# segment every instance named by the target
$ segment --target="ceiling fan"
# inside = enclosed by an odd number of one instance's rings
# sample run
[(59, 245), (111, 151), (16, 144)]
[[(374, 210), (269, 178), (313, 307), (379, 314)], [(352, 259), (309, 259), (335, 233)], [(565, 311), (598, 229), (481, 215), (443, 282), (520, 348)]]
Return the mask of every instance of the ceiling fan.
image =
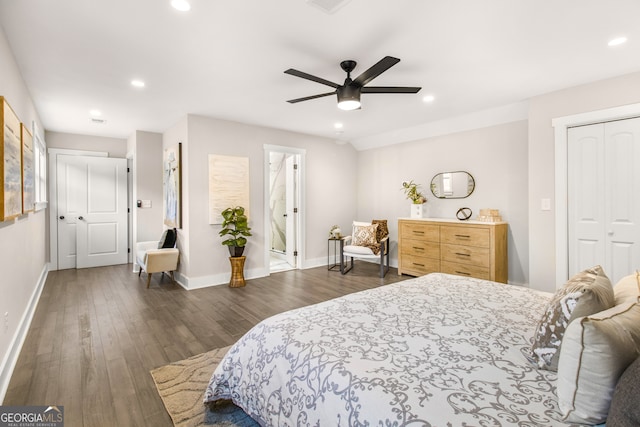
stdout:
[(335, 91), (289, 100), (287, 102), (292, 103), (296, 103), (336, 94), (338, 99), (338, 108), (345, 110), (352, 110), (360, 108), (360, 94), (365, 93), (416, 93), (421, 90), (421, 87), (373, 86), (364, 86), (375, 78), (399, 62), (401, 60), (390, 56), (386, 56), (377, 63), (352, 80), (350, 74), (355, 68), (357, 64), (355, 60), (345, 60), (340, 63), (341, 68), (347, 73), (347, 77), (342, 85), (293, 69), (287, 69), (284, 73), (299, 77), (329, 86), (335, 88)]

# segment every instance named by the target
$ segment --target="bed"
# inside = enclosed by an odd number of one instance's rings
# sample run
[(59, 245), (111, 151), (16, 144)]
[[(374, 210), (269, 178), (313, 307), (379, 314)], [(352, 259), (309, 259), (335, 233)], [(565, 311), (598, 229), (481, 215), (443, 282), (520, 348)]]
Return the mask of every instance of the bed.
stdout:
[(436, 273), (357, 293), (277, 315), (263, 321), (246, 333), (230, 350), (214, 372), (205, 394), (205, 403), (229, 398), (262, 425), (357, 426), (361, 425), (432, 426), (486, 425), (563, 426), (556, 396), (556, 372), (537, 369), (525, 358), (537, 321), (552, 295), (525, 288), (470, 278)]

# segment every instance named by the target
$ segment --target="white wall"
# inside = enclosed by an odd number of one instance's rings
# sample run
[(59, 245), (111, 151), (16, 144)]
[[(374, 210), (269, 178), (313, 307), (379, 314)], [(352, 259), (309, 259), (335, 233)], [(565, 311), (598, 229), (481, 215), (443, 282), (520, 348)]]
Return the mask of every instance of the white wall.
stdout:
[[(529, 123), (529, 148), (528, 152), (529, 174), (529, 234), (534, 237), (530, 241), (530, 283), (533, 288), (554, 292), (556, 288), (555, 247), (555, 208), (554, 204), (555, 188), (554, 164), (555, 160), (554, 134), (551, 122), (553, 118), (593, 111), (640, 102), (640, 72), (566, 89), (536, 97), (530, 100)], [(540, 211), (541, 198), (550, 198), (553, 208), (549, 211)]]
[[(430, 217), (454, 218), (459, 207), (468, 207), (472, 209), (474, 219), (482, 208), (499, 209), (503, 219), (509, 223), (508, 245), (509, 267), (509, 283), (528, 284), (528, 251), (529, 239), (527, 229), (527, 121), (519, 121), (510, 123), (364, 151), (358, 153), (358, 220), (388, 219), (391, 238), (392, 256), (397, 266), (397, 218), (410, 216), (410, 202), (406, 199), (402, 190), (402, 182), (412, 180), (421, 185), (422, 192), (427, 196), (426, 215)], [(474, 192), (466, 199), (437, 199), (430, 191), (431, 178), (439, 172), (466, 170), (474, 177), (476, 184)], [(338, 224), (348, 231), (349, 224)]]
[[(134, 241), (144, 241), (159, 240), (163, 230), (163, 206), (162, 147), (162, 134), (149, 132), (135, 131), (135, 153), (132, 172), (134, 176), (133, 202), (134, 222), (136, 226)], [(144, 199), (151, 201), (151, 208), (138, 208), (135, 201)]]
[[(23, 215), (17, 219), (0, 223), (0, 270), (3, 274), (0, 283), (0, 404), (3, 400), (9, 379), (28, 325), (28, 313), (35, 308), (37, 297), (46, 277), (46, 249), (45, 236), (46, 210)], [(39, 128), (42, 132), (42, 126), (27, 88), (23, 80), (7, 41), (4, 32), (0, 26), (0, 95), (5, 97), (21, 121), (31, 129), (34, 120)], [(5, 327), (5, 312), (7, 321)]]
[[(131, 258), (134, 265), (134, 271), (137, 271), (135, 250), (137, 242), (150, 241), (159, 239), (163, 230), (162, 214), (163, 210), (162, 157), (162, 134), (149, 132), (135, 131), (127, 140), (127, 158), (131, 160), (130, 178), (132, 183), (130, 191), (131, 205), (131, 227), (129, 231), (131, 239), (130, 246), (132, 254)], [(137, 200), (146, 200), (151, 202), (151, 207), (137, 207)]]
[(306, 204), (302, 209), (306, 217), (304, 266), (325, 264), (328, 232), (333, 223), (348, 223), (355, 217), (356, 167), (357, 152), (349, 145), (337, 145), (329, 139), (199, 116), (189, 115), (187, 126), (182, 122), (163, 134), (164, 147), (183, 141), (183, 228), (178, 240), (189, 249), (182, 251), (180, 273), (189, 277), (189, 287), (195, 287), (223, 283), (229, 280), (230, 270), (227, 248), (221, 244), (222, 239), (218, 235), (221, 226), (208, 224), (208, 155), (213, 154), (248, 157), (250, 165), (250, 224), (253, 236), (249, 240), (245, 253), (247, 260), (245, 266), (246, 277), (268, 274), (268, 266), (264, 264), (264, 181), (264, 145), (278, 145), (306, 149)]
[(109, 157), (120, 158), (125, 158), (127, 153), (127, 140), (118, 138), (113, 138), (88, 135), (83, 135), (59, 132), (47, 131), (46, 136), (47, 148), (53, 148), (70, 149), (74, 150), (107, 152)]
[[(180, 251), (180, 257), (176, 280), (183, 284), (183, 286), (188, 286), (188, 280), (190, 273), (189, 220), (188, 216), (190, 199), (188, 188), (189, 178), (186, 172), (188, 164), (189, 154), (189, 150), (187, 122), (186, 116), (162, 134), (162, 148), (160, 151), (161, 159), (165, 149), (174, 146), (180, 142), (182, 143), (182, 170), (181, 174), (182, 178), (182, 215), (181, 226), (177, 230), (177, 247)], [(159, 223), (163, 228), (163, 207), (161, 203), (161, 216)], [(162, 179), (162, 159), (160, 164), (161, 172), (161, 181)]]

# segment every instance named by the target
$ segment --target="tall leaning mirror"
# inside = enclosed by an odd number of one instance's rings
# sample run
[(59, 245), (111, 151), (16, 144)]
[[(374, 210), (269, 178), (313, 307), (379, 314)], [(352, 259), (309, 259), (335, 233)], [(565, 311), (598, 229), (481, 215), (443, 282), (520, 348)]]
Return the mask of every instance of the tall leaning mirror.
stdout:
[(465, 171), (455, 171), (451, 172), (444, 172), (436, 174), (432, 179), (430, 186), (432, 194), (436, 197), (442, 199), (455, 199), (468, 197), (475, 190), (475, 181), (472, 175)]

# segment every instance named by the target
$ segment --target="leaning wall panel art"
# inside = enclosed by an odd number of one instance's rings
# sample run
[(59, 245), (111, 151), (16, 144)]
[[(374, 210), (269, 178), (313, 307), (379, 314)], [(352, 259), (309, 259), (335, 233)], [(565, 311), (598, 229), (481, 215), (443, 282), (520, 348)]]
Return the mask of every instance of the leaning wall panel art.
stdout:
[(222, 224), (223, 220), (221, 213), (224, 209), (231, 207), (241, 206), (245, 208), (245, 214), (250, 218), (250, 192), (249, 169), (249, 157), (241, 157), (217, 155), (209, 154), (209, 224)]
[(181, 153), (182, 143), (177, 144), (164, 150), (163, 169), (163, 210), (164, 224), (171, 228), (181, 228), (181, 218), (182, 214), (181, 207)]
[(23, 213), (32, 212), (35, 210), (35, 180), (34, 157), (34, 152), (33, 139), (30, 132), (23, 123), (21, 127), (22, 143), (22, 173)]
[(18, 118), (9, 105), (4, 97), (0, 97), (1, 138), (2, 145), (0, 148), (0, 189), (2, 192), (0, 199), (0, 221), (5, 221), (16, 217), (22, 214), (22, 173), (21, 150), (21, 124)]

